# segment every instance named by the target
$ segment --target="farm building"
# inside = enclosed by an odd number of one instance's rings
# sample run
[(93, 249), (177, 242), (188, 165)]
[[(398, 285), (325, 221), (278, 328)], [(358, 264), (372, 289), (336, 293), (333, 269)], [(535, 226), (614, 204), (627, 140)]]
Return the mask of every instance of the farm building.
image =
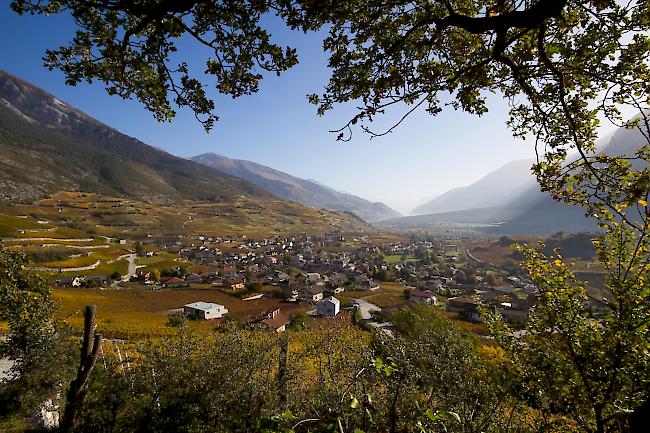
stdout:
[(431, 305), (437, 305), (437, 300), (431, 291), (427, 290), (418, 290), (414, 289), (409, 292), (409, 300), (413, 302), (420, 302), (425, 303)]
[(357, 276), (356, 275), (355, 280), (357, 289), (360, 290), (374, 291), (379, 289), (379, 284), (374, 281), (364, 274), (361, 274)]
[(202, 319), (206, 320), (219, 318), (228, 313), (228, 309), (222, 305), (200, 301), (188, 304), (183, 307), (183, 311), (189, 318), (196, 319)]
[(186, 287), (190, 284), (186, 282), (186, 281), (180, 278), (176, 277), (170, 277), (166, 278), (161, 281), (164, 288), (171, 288)]
[(190, 273), (185, 277), (185, 281), (189, 283), (201, 283), (203, 280), (202, 276), (199, 275), (195, 273)]
[(308, 287), (300, 292), (300, 299), (304, 301), (311, 302), (317, 302), (323, 300), (323, 291), (321, 288), (313, 287)]
[(223, 281), (223, 287), (230, 290), (235, 290), (244, 289), (245, 286), (244, 281), (238, 278), (234, 278), (236, 279), (227, 279)]
[(483, 320), (478, 311), (478, 307), (479, 303), (474, 299), (466, 297), (455, 297), (453, 298), (449, 298), (447, 304), (447, 311), (454, 312), (458, 313), (459, 317), (460, 317), (473, 322), (479, 322), (483, 321)]
[(336, 316), (340, 311), (340, 302), (337, 298), (333, 297), (329, 297), (317, 303), (316, 308), (319, 314), (325, 316)]
[(289, 316), (285, 313), (281, 312), (279, 308), (268, 313), (266, 318), (260, 322), (262, 329), (268, 330), (272, 332), (280, 333), (285, 331), (287, 326), (290, 322)]

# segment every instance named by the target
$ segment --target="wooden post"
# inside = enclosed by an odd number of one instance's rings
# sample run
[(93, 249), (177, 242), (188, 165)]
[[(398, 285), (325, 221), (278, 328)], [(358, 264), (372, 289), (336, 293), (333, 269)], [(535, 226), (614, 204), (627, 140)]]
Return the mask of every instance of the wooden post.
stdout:
[(87, 305), (84, 310), (84, 330), (80, 358), (80, 362), (76, 378), (72, 381), (68, 390), (65, 409), (61, 427), (62, 432), (71, 432), (77, 427), (87, 389), (87, 384), (90, 374), (96, 363), (101, 348), (102, 336), (96, 333), (95, 315), (96, 305)]
[(283, 412), (286, 408), (288, 389), (287, 366), (288, 360), (289, 340), (288, 333), (285, 332), (280, 338), (280, 344), (279, 363), (278, 374), (279, 398), (281, 408)]

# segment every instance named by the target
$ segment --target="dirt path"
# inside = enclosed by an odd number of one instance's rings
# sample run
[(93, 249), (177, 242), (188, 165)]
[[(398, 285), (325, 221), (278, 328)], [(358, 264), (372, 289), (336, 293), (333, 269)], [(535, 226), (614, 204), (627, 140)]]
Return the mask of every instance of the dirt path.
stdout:
[(20, 242), (33, 241), (49, 241), (70, 242), (91, 242), (96, 239), (90, 238), (66, 238), (36, 237), (31, 238), (2, 238), (3, 241), (16, 241)]
[(28, 269), (37, 271), (60, 272), (74, 272), (92, 270), (96, 269), (101, 263), (101, 260), (97, 260), (96, 262), (90, 265), (82, 267), (61, 268), (55, 267), (57, 268), (51, 267), (40, 267), (36, 266), (32, 267), (28, 267)]

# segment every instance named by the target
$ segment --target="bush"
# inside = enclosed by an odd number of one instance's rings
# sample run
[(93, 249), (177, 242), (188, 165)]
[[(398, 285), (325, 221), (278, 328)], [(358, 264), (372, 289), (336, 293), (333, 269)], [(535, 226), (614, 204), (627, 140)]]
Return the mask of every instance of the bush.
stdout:
[(186, 325), (187, 317), (184, 313), (172, 313), (168, 315), (168, 318), (166, 324), (167, 327), (180, 328), (184, 327)]
[(291, 322), (287, 329), (294, 331), (301, 331), (305, 329), (307, 323), (308, 317), (305, 312), (299, 312), (291, 316)]

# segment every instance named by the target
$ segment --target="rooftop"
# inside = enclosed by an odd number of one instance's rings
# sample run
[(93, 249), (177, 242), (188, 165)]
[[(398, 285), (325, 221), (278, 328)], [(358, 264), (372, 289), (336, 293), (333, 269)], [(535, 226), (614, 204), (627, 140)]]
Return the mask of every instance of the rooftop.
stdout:
[(222, 309), (226, 308), (223, 305), (201, 301), (198, 301), (193, 303), (187, 304), (183, 307), (206, 311), (204, 310), (218, 309)]

